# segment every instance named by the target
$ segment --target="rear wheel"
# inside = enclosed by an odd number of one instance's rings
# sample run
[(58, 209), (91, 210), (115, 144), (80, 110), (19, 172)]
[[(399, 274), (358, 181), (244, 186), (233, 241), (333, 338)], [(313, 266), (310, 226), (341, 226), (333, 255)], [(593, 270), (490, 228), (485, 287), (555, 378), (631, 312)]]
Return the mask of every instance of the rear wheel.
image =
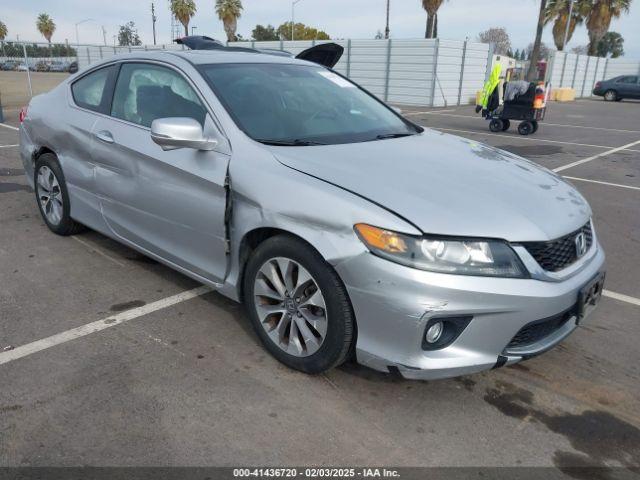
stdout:
[(618, 97), (616, 91), (612, 90), (607, 90), (604, 94), (604, 100), (607, 101), (617, 101)]
[(498, 119), (492, 119), (490, 122), (489, 126), (490, 130), (491, 131), (495, 133), (502, 131), (503, 131), (503, 127), (504, 125), (502, 120)]
[(286, 235), (280, 235), (269, 239), (258, 246), (247, 263), (243, 283), (244, 303), (255, 330), (267, 350), (278, 360), (291, 368), (314, 374), (326, 371), (344, 362), (348, 356), (354, 335), (355, 320), (345, 287), (335, 272), (316, 251), (303, 241)]
[(40, 156), (36, 163), (34, 177), (35, 193), (39, 209), (43, 219), (49, 229), (56, 234), (66, 236), (80, 232), (84, 227), (70, 218), (70, 200), (64, 176), (57, 159), (54, 154), (47, 153)]
[(532, 122), (528, 121), (522, 121), (518, 126), (518, 133), (522, 135), (528, 135), (532, 133), (534, 128)]

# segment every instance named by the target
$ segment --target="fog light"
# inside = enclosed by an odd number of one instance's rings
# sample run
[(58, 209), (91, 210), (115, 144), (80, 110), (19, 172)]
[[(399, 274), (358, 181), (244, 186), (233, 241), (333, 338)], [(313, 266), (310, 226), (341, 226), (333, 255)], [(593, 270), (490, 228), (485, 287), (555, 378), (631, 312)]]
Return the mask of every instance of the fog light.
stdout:
[(430, 344), (436, 343), (440, 338), (442, 334), (443, 330), (443, 323), (439, 321), (429, 327), (425, 335), (426, 342)]

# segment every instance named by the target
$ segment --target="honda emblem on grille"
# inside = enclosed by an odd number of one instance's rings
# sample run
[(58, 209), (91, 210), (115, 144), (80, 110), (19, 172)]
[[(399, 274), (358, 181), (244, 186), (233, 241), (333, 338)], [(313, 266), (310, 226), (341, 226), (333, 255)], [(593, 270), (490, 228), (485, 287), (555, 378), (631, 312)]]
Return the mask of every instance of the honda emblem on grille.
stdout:
[(576, 235), (575, 239), (576, 251), (577, 257), (581, 257), (586, 253), (587, 249), (587, 242), (585, 234), (582, 232), (577, 235)]

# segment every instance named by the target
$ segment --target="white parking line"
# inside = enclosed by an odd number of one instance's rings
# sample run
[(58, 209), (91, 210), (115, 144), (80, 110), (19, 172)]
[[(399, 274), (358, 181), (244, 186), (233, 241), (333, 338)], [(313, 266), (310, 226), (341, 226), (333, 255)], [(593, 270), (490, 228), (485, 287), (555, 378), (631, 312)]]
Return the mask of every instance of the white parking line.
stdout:
[(638, 306), (640, 306), (640, 298), (637, 298), (630, 296), (610, 291), (605, 289), (602, 294), (607, 297), (628, 303)]
[(14, 145), (0, 145), (0, 148), (10, 148), (17, 147), (20, 145), (16, 144), (12, 144)]
[(53, 347), (121, 324), (156, 311), (175, 305), (208, 293), (212, 291), (211, 287), (201, 286), (136, 308), (119, 313), (110, 317), (80, 326), (55, 335), (20, 346), (12, 350), (0, 352), (0, 365), (22, 358)]
[(438, 111), (436, 110), (428, 111), (408, 112), (403, 112), (402, 115), (405, 116), (413, 115), (432, 114), (439, 114), (447, 112), (454, 112), (457, 110), (453, 109), (450, 109), (446, 110), (442, 110)]
[(558, 172), (586, 163), (590, 162), (594, 160), (629, 148), (640, 144), (640, 140), (634, 142), (602, 152), (596, 155), (579, 160), (557, 168), (553, 169), (554, 172)]
[(19, 130), (18, 128), (7, 124), (1, 123), (0, 122), (0, 126), (17, 131)]
[(528, 141), (563, 144), (605, 149), (610, 149), (613, 147), (609, 146), (578, 143), (543, 139), (537, 138), (532, 138), (519, 135), (509, 135), (486, 132), (473, 131), (457, 129), (436, 127), (423, 125), (423, 127), (441, 131), (447, 131), (479, 135), (498, 136), (507, 139), (521, 140)]
[(636, 190), (640, 190), (640, 187), (631, 186), (627, 185), (613, 183), (602, 181), (588, 179), (576, 177), (568, 176), (564, 176), (562, 177), (571, 180), (579, 181), (598, 184), (616, 187)]
[[(640, 130), (635, 130), (615, 129), (603, 127), (598, 127), (575, 125), (563, 124), (551, 123), (544, 121), (543, 125), (559, 127), (573, 128), (588, 129), (606, 131), (625, 133), (640, 133)], [(416, 115), (419, 114), (436, 114), (449, 117), (464, 118), (472, 119), (477, 120), (484, 120), (484, 118), (477, 116), (446, 113), (453, 110), (444, 110), (442, 111), (420, 112), (411, 112), (406, 114)]]

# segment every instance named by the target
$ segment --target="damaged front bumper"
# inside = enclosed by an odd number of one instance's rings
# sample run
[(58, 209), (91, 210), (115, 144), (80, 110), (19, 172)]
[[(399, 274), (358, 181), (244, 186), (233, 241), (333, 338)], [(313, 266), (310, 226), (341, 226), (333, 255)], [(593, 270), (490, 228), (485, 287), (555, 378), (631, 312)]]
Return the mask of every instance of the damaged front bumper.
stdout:
[[(405, 378), (418, 379), (437, 379), (469, 374), (512, 363), (543, 353), (567, 337), (580, 323), (577, 305), (580, 290), (603, 270), (605, 258), (601, 247), (596, 243), (596, 251), (574, 275), (561, 281), (480, 277), (432, 273), (405, 267), (366, 253), (342, 262), (334, 266), (347, 287), (357, 320), (358, 334), (356, 353), (358, 362), (379, 371), (399, 373)], [(452, 318), (470, 318), (453, 342), (440, 349), (426, 350), (423, 341), (426, 327), (431, 319)], [(553, 329), (528, 344), (514, 346), (514, 337), (526, 326), (537, 324), (541, 321), (556, 322)]]

